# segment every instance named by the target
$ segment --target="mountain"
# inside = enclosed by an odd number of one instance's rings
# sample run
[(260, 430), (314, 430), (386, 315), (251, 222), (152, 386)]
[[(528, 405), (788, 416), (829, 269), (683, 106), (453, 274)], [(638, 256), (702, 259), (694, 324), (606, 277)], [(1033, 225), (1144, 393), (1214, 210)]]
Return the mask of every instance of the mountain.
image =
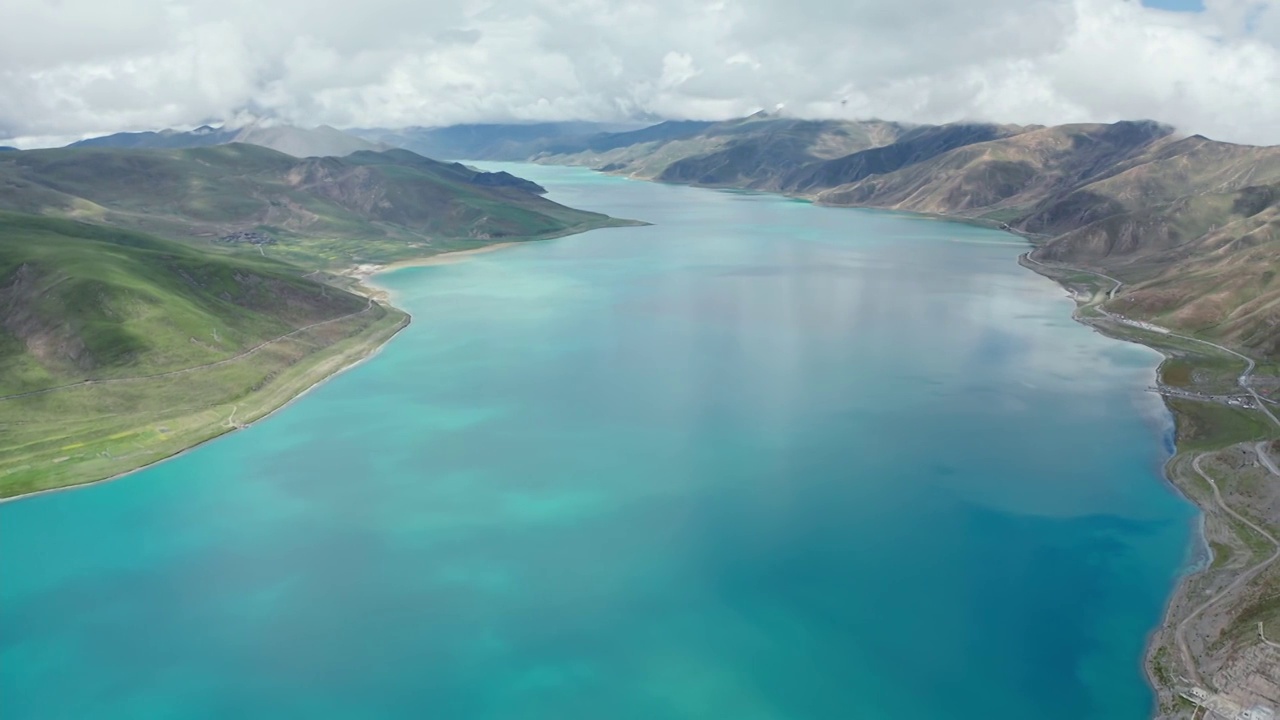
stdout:
[(822, 204), (893, 209), (969, 219), (1015, 230), (1037, 238), (1036, 260), (1100, 271), (1125, 283), (1109, 307), (1114, 311), (1236, 346), (1261, 358), (1280, 358), (1280, 220), (1280, 148), (1233, 145), (1198, 137), (1179, 137), (1171, 127), (1148, 121), (1044, 127), (966, 123), (914, 126), (878, 121), (814, 121), (760, 114), (720, 123), (663, 123), (637, 131), (561, 139), (527, 158), (537, 162), (578, 165), (665, 182), (774, 191), (809, 198)]
[(0, 448), (0, 497), (96, 480), (143, 466), (264, 416), (315, 383), (371, 352), (407, 322), (405, 314), (349, 290), (364, 289), (346, 272), (366, 263), (380, 264), (491, 244), (556, 236), (624, 222), (561, 206), (542, 197), (542, 187), (504, 172), (492, 173), (428, 159), (405, 150), (300, 158), (253, 144), (233, 143), (182, 149), (76, 147), (0, 154)]
[(780, 179), (808, 165), (891, 143), (910, 128), (905, 125), (878, 121), (856, 122), (825, 120), (806, 120), (772, 116), (762, 112), (746, 118), (714, 123), (670, 122), (633, 132), (598, 136), (575, 143), (555, 146), (531, 158), (539, 162), (588, 166), (642, 178), (715, 187), (742, 187), (766, 190), (778, 190)]
[(537, 185), (504, 173), (484, 173), (461, 165), (434, 161), (404, 150), (380, 152), (360, 151), (344, 157), (313, 157), (302, 159), (258, 146), (237, 143), (201, 148), (173, 150), (129, 150), (85, 147), (30, 151), (0, 155), (0, 209), (34, 214), (61, 215), (207, 244), (258, 232), (274, 255), (308, 266), (340, 268), (364, 262), (383, 262), (500, 240), (549, 237), (617, 223), (606, 216), (569, 209), (543, 198)]
[(0, 146), (0, 152), (17, 152), (20, 150), (14, 147), (8, 146)]
[(390, 149), (389, 145), (371, 142), (328, 126), (307, 129), (285, 125), (267, 126), (260, 124), (253, 124), (243, 128), (233, 129), (214, 128), (206, 125), (191, 131), (164, 130), (157, 132), (141, 132), (121, 133), (79, 141), (67, 147), (90, 147), (180, 149), (212, 146), (238, 142), (266, 147), (297, 157), (343, 156), (360, 151), (378, 151)]
[(124, 132), (82, 140), (71, 144), (67, 147), (151, 148), (177, 149), (209, 146), (233, 142), (240, 129), (218, 129), (206, 125), (191, 131), (182, 131), (167, 129), (156, 132)]
[(240, 131), (232, 141), (267, 147), (297, 157), (345, 156), (362, 151), (378, 151), (390, 149), (389, 145), (371, 142), (328, 126), (306, 129), (290, 126), (265, 127), (257, 125), (252, 125)]
[(350, 133), (370, 141), (407, 149), (429, 157), (456, 160), (480, 160), (521, 161), (555, 146), (577, 147), (591, 138), (625, 130), (633, 129), (633, 125), (586, 122), (554, 122), (521, 124), (470, 124), (441, 127), (414, 127), (399, 129), (353, 129)]
[(1280, 207), (1280, 148), (1260, 148), (1216, 142), (1200, 137), (1178, 138), (1170, 128), (1152, 123), (1121, 123), (1106, 125), (1073, 125), (1032, 130), (1002, 139), (965, 146), (891, 172), (866, 177), (817, 192), (814, 198), (826, 204), (878, 207), (989, 220), (1047, 239), (1033, 255), (1037, 260), (1102, 271), (1126, 283), (1119, 296), (1109, 304), (1114, 311), (1241, 347), (1260, 357), (1280, 357), (1280, 283), (1273, 282), (1276, 267), (1280, 267)]
[[(216, 360), (297, 327), (353, 312), (365, 307), (366, 299), (304, 279), (294, 267), (264, 257), (206, 253), (182, 243), (102, 225), (0, 211), (0, 303), (5, 309), (0, 322), (7, 341), (0, 346), (0, 394), (27, 391), (86, 377), (108, 377), (121, 368), (157, 373)], [(206, 342), (190, 343), (187, 338), (198, 327)]]
[(0, 447), (0, 497), (95, 480), (158, 460), (266, 414), (319, 380), (370, 351), (406, 323), (403, 313), (343, 290), (309, 279), (296, 267), (261, 255), (220, 252), (113, 227), (56, 218), (0, 212)]

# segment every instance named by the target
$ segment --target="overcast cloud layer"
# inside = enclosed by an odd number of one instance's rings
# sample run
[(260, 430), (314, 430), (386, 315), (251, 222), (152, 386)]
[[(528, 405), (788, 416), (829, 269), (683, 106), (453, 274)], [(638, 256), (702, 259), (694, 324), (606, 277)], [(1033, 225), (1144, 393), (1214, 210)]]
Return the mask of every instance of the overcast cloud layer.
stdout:
[(721, 119), (783, 104), (791, 115), (935, 122), (969, 119), (1044, 124), (1152, 118), (1225, 141), (1280, 144), (1280, 0), (1207, 0), (1203, 13), (1175, 13), (1145, 8), (1135, 0), (723, 0), (707, 3), (681, 0), (363, 0), (332, 7), (309, 0), (0, 0), (0, 136), (25, 147), (121, 130), (155, 129), (256, 114), (302, 125), (385, 126), (575, 119), (616, 121), (641, 117)]

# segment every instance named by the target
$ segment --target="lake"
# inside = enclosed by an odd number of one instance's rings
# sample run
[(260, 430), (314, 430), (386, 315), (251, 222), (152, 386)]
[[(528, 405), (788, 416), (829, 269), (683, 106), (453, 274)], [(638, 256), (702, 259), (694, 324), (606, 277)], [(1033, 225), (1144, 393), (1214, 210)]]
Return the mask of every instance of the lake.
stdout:
[(643, 183), (571, 168), (489, 164), (541, 182), (560, 203), (654, 223), (517, 246), (452, 264), (404, 269), (378, 278), (414, 321), (380, 353), (252, 427), (115, 482), (0, 505), (0, 707), (5, 718), (413, 717), (468, 720), (885, 718), (1146, 719), (1153, 705), (1140, 668), (1145, 641), (1187, 560), (1195, 513), (1161, 478), (1172, 425), (1158, 398), (1146, 391), (1160, 357), (1151, 350), (1105, 338), (1071, 320), (1072, 303), (1057, 285), (1018, 266), (1023, 240), (991, 230), (885, 212), (825, 208), (775, 196)]

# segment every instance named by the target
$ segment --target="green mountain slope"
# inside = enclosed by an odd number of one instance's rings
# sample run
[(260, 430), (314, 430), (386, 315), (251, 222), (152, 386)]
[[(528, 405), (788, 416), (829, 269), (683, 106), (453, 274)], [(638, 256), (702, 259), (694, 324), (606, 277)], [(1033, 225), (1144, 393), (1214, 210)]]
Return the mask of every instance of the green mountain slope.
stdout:
[(258, 125), (251, 125), (239, 131), (231, 141), (262, 146), (297, 157), (347, 156), (355, 152), (388, 150), (390, 146), (366, 140), (326, 125), (310, 128), (302, 128), (291, 126), (280, 126), (266, 127)]
[(12, 213), (0, 213), (0, 448), (0, 496), (95, 479), (158, 459), (268, 412), (333, 369), (333, 362), (361, 352), (402, 325), (404, 315), (360, 296), (307, 279), (298, 268), (257, 255), (234, 255), (195, 248), (182, 243), (102, 225)]
[(308, 267), (341, 268), (364, 262), (385, 262), (506, 239), (537, 239), (618, 223), (607, 216), (570, 209), (542, 198), (538, 186), (503, 173), (482, 173), (457, 164), (440, 163), (403, 150), (358, 153), (342, 158), (327, 157), (301, 159), (253, 145), (232, 144), (204, 148), (169, 150), (137, 150), (71, 148), (4, 154), (0, 160), (0, 209), (84, 219), (207, 244), (249, 233), (260, 253), (288, 259)]
[(365, 298), (300, 277), (299, 269), (264, 257), (206, 253), (180, 243), (100, 225), (11, 213), (0, 213), (0, 340), (0, 396), (86, 379), (163, 372), (225, 359), (265, 340), (314, 323), (365, 309)]
[(508, 241), (532, 240), (624, 223), (602, 215), (570, 209), (543, 198), (543, 188), (520, 178), (430, 160), (403, 150), (301, 159), (256, 145), (237, 143), (186, 149), (130, 149), (81, 147), (0, 154), (0, 497), (101, 479), (158, 460), (265, 415), (323, 378), (368, 354), (407, 322), (405, 314), (348, 291), (357, 281), (341, 273), (366, 262), (378, 264)]

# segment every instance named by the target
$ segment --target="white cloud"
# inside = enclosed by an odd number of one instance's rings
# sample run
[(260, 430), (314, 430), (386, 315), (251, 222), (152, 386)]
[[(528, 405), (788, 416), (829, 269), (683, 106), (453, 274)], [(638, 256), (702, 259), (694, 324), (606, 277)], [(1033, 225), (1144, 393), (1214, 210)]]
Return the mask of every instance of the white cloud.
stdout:
[(28, 144), (119, 130), (188, 125), (249, 111), (307, 125), (390, 126), (487, 121), (578, 119), (618, 120), (643, 114), (685, 118), (720, 118), (784, 104), (795, 115), (885, 118), (925, 123), (964, 119), (1047, 123), (1153, 118), (1220, 139), (1256, 143), (1280, 143), (1280, 0), (1207, 0), (1204, 13), (1173, 13), (1146, 8), (1133, 0), (829, 0), (822, 6), (774, 0), (721, 0), (707, 4), (677, 0), (364, 0), (341, 9), (298, 0), (110, 0), (0, 0), (0, 135), (21, 138)]

